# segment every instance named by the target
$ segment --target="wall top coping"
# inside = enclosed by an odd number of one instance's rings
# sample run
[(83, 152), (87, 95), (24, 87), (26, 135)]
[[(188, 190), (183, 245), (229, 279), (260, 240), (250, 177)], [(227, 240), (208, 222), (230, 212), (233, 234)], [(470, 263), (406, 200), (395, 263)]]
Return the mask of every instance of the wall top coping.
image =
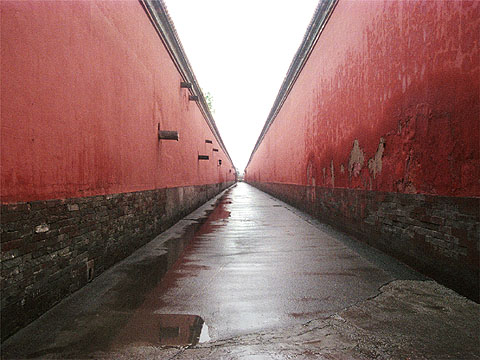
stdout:
[(315, 45), (330, 17), (338, 1), (339, 0), (320, 0), (313, 17), (304, 36), (303, 40), (294, 57), (289, 68), (263, 128), (252, 152), (247, 167), (249, 165), (255, 153), (276, 117), (284, 103), (295, 83), (310, 55)]
[(221, 137), (212, 115), (209, 109), (204, 95), (200, 87), (189, 62), (174, 26), (173, 22), (168, 13), (167, 8), (163, 0), (139, 0), (155, 29), (165, 46), (170, 56), (181, 76), (184, 82), (192, 83), (191, 93), (198, 96), (197, 103), (204, 118), (220, 146), (232, 164), (233, 163)]

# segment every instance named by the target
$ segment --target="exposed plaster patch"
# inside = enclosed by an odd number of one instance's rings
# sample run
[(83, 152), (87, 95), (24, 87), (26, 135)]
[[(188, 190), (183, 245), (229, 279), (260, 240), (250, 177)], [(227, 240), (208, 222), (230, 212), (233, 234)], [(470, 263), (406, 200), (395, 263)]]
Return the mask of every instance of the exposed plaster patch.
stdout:
[(307, 193), (308, 198), (312, 203), (315, 202), (316, 197), (315, 188), (316, 187), (315, 170), (312, 161), (309, 161), (308, 165), (307, 166), (307, 175), (308, 195)]
[(307, 178), (307, 185), (310, 185), (312, 174), (312, 164), (310, 161), (307, 166), (306, 176)]
[(334, 168), (333, 160), (332, 158), (330, 166), (331, 170), (331, 177), (332, 187), (336, 186), (335, 185), (335, 181)]
[(406, 185), (404, 192), (408, 194), (415, 194), (417, 191), (415, 186), (410, 182)]
[(382, 169), (382, 159), (385, 147), (385, 139), (382, 137), (378, 146), (377, 151), (375, 154), (373, 158), (369, 159), (368, 163), (368, 167), (373, 176), (374, 180), (376, 178), (377, 174), (381, 173)]
[(345, 168), (343, 164), (341, 164), (340, 167), (340, 171), (343, 175), (345, 172)]
[(359, 175), (362, 168), (365, 160), (365, 156), (363, 150), (360, 148), (358, 140), (354, 140), (353, 147), (350, 154), (349, 162), (348, 167), (351, 178), (352, 175), (357, 176)]
[(323, 176), (323, 183), (325, 186), (326, 180), (326, 168), (322, 168)]

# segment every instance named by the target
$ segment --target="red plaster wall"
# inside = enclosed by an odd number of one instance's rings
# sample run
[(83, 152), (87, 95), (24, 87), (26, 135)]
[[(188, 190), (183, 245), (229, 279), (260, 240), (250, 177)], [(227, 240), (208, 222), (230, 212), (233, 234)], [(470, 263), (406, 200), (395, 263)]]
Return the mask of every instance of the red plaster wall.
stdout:
[[(169, 187), (218, 183), (234, 179), (235, 172), (229, 159), (218, 145), (196, 103), (188, 100), (189, 91), (180, 88), (181, 77), (138, 0), (122, 1), (92, 1), (1, 1), (1, 199), (2, 203), (127, 192)], [(165, 130), (178, 130), (181, 141), (157, 141), (157, 123)], [(197, 161), (198, 154), (210, 155), (210, 161)], [(219, 148), (219, 153), (212, 152), (212, 147)], [(206, 144), (205, 139), (213, 140), (213, 144)], [(223, 164), (217, 167), (218, 159), (222, 159)]]
[[(342, 188), (354, 188), (380, 191), (455, 196), (480, 196), (479, 106), (480, 68), (479, 40), (480, 34), (480, 1), (356, 1), (340, 0), (284, 105), (246, 169), (246, 181), (280, 183)], [(381, 142), (386, 145), (382, 155)]]

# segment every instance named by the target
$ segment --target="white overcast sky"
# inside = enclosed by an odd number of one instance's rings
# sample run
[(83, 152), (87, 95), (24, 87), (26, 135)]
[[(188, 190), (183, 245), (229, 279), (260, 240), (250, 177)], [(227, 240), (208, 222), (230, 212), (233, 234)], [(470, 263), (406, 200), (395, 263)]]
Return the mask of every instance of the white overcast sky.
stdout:
[(243, 172), (254, 146), (268, 115), (292, 60), (301, 43), (319, 0), (165, 0), (168, 10), (197, 79), (204, 92), (209, 92), (213, 98), (214, 118), (223, 140), (238, 171)]

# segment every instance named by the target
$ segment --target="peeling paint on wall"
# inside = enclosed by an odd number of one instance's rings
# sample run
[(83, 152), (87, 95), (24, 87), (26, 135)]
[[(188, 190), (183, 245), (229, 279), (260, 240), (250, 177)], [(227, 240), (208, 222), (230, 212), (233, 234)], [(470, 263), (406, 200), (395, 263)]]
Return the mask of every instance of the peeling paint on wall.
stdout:
[[(263, 170), (264, 182), (256, 185), (332, 224), (348, 229), (353, 234), (420, 269), (427, 259), (434, 275), (447, 276), (452, 286), (458, 283), (465, 289), (478, 289), (479, 260), (479, 237), (475, 226), (466, 226), (465, 219), (478, 225), (478, 201), (480, 197), (480, 98), (478, 82), (480, 74), (480, 1), (417, 0), (344, 1), (340, 0), (280, 110), (262, 142), (303, 144), (294, 155), (288, 148), (279, 146), (273, 154), (261, 143), (249, 162), (248, 171)], [(307, 154), (313, 157), (318, 176), (316, 193), (317, 203), (304, 204), (304, 158)], [(273, 172), (272, 157), (279, 159)], [(461, 237), (455, 239), (453, 226)], [(335, 164), (341, 168), (334, 173)], [(299, 162), (302, 170), (298, 176)], [(403, 207), (407, 213), (398, 210)]]
[(378, 146), (377, 152), (375, 153), (374, 157), (369, 159), (368, 163), (368, 167), (373, 176), (374, 180), (376, 178), (377, 174), (379, 174), (382, 170), (382, 159), (385, 147), (385, 139), (382, 137)]
[(348, 170), (349, 168), (350, 177), (359, 175), (364, 163), (365, 159), (364, 151), (360, 148), (358, 139), (354, 139), (353, 147), (350, 154), (349, 161)]
[(307, 174), (307, 179), (308, 191), (307, 196), (309, 201), (313, 203), (316, 199), (316, 188), (315, 169), (313, 159), (310, 159), (308, 162), (306, 176)]
[(330, 166), (331, 174), (331, 179), (332, 187), (335, 187), (335, 180), (334, 167), (333, 160), (332, 158)]
[[(339, 1), (314, 50), (280, 111), (265, 137), (265, 142), (292, 143), (304, 144), (305, 154), (300, 149), (296, 157), (286, 148), (278, 148), (274, 154), (261, 143), (248, 166), (250, 170), (262, 169), (265, 181), (300, 184), (305, 185), (303, 156), (314, 153), (317, 172), (317, 186), (332, 187), (331, 160), (338, 166), (335, 176), (335, 187), (391, 192), (399, 192), (451, 196), (480, 196), (479, 117), (480, 106), (478, 80), (480, 71), (478, 37), (480, 26), (480, 2), (439, 0), (435, 1), (412, 1), (387, 0), (370, 2)], [(378, 141), (384, 139), (383, 153)], [(351, 13), (361, 13), (363, 16), (351, 17)], [(271, 157), (279, 159), (274, 167)], [(325, 179), (321, 178), (325, 167)], [(290, 121), (295, 118), (304, 121)], [(293, 128), (297, 131), (284, 131)]]

